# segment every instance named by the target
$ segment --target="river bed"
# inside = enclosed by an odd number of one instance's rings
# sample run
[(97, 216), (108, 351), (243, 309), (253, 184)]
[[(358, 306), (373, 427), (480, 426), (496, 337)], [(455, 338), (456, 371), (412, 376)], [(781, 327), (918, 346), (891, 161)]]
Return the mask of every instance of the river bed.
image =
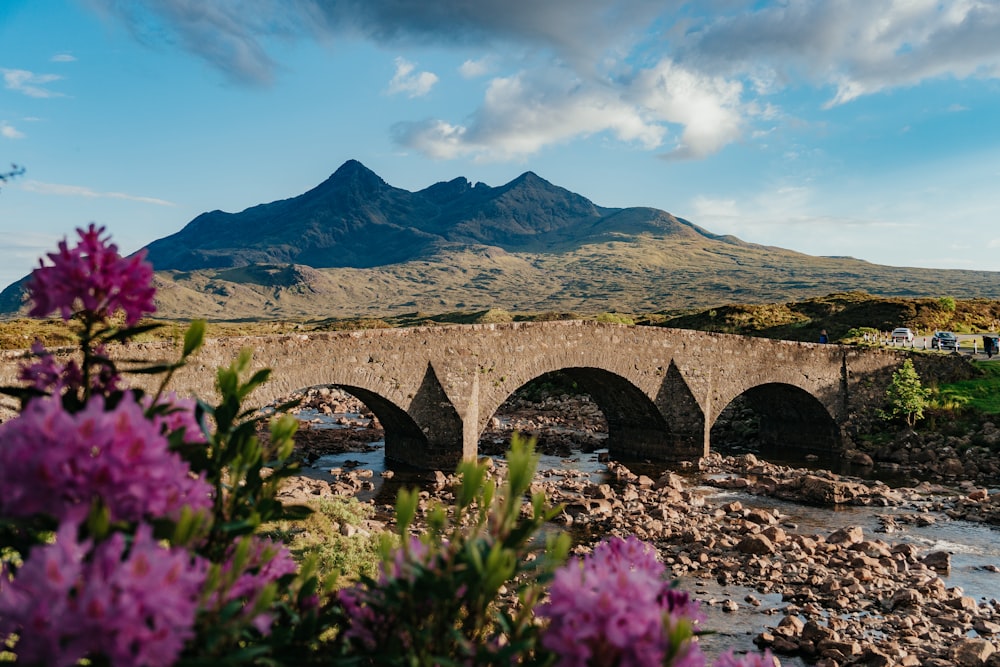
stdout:
[[(843, 527), (860, 526), (869, 539), (881, 539), (891, 543), (910, 542), (924, 551), (946, 551), (951, 554), (951, 571), (941, 577), (947, 587), (957, 587), (978, 601), (994, 600), (1000, 590), (1000, 530), (989, 525), (952, 519), (942, 512), (927, 512), (920, 522), (912, 522), (914, 507), (813, 506), (712, 486), (710, 479), (679, 470), (694, 492), (715, 506), (738, 501), (745, 507), (779, 512), (782, 526), (799, 534), (826, 534)], [(774, 628), (789, 607), (778, 593), (764, 593), (738, 585), (723, 585), (710, 578), (684, 576), (679, 579), (680, 586), (701, 602), (707, 617), (705, 628), (716, 633), (702, 638), (703, 649), (710, 657), (728, 648), (755, 650), (753, 639), (768, 628)], [(363, 500), (371, 500), (378, 506), (392, 506), (399, 486), (422, 483), (420, 474), (395, 471), (391, 478), (384, 477), (385, 467), (383, 442), (371, 442), (368, 451), (354, 451), (318, 457), (310, 466), (309, 474), (324, 478), (331, 469), (366, 469), (372, 471), (371, 487), (358, 495)], [(568, 471), (582, 471), (593, 484), (609, 482), (608, 466), (602, 462), (606, 449), (588, 453), (576, 452), (567, 457), (542, 455), (538, 469), (540, 475), (552, 477)], [(650, 467), (642, 465), (642, 473), (652, 476), (670, 469), (665, 466)], [(808, 664), (801, 658), (781, 656), (782, 664), (796, 666)], [(902, 484), (911, 480), (888, 475), (887, 484)], [(332, 420), (323, 418), (321, 427), (337, 427)], [(822, 469), (821, 462), (794, 462)]]

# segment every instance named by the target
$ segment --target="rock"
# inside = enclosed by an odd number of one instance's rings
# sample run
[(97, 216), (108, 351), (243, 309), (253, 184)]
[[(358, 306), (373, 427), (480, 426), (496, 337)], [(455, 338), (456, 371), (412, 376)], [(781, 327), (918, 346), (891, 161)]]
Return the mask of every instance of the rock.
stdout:
[(864, 539), (863, 529), (859, 526), (846, 527), (836, 531), (827, 537), (826, 541), (830, 544), (856, 544), (862, 542)]
[(950, 559), (950, 554), (945, 551), (935, 551), (929, 553), (922, 558), (921, 562), (929, 568), (940, 574), (945, 574), (949, 573), (951, 568)]
[(956, 664), (962, 667), (978, 667), (984, 665), (991, 655), (997, 651), (992, 644), (992, 643), (985, 639), (979, 638), (964, 638), (955, 642), (951, 647), (949, 654)]
[(858, 450), (850, 450), (844, 453), (846, 460), (855, 465), (866, 467), (874, 467), (874, 462), (871, 456)]
[(684, 491), (684, 484), (682, 478), (678, 475), (672, 472), (668, 472), (660, 477), (653, 486), (656, 491), (665, 488), (669, 488), (678, 491)]
[(862, 485), (823, 478), (813, 475), (804, 475), (798, 485), (797, 494), (803, 501), (821, 504), (839, 504), (846, 503), (858, 497), (862, 493), (861, 489), (868, 490)]
[(924, 596), (918, 590), (910, 588), (905, 588), (895, 592), (888, 602), (883, 604), (887, 609), (892, 610), (902, 607), (917, 607), (923, 603)]
[(776, 550), (774, 544), (766, 537), (762, 535), (750, 535), (738, 543), (736, 548), (740, 553), (758, 555), (765, 555), (774, 553)]
[(749, 521), (761, 525), (771, 525), (777, 523), (777, 518), (770, 512), (756, 508), (747, 511), (745, 518)]
[(792, 615), (785, 615), (778, 624), (777, 628), (780, 629), (786, 630), (791, 634), (796, 635), (800, 634), (805, 624), (798, 616)]
[(895, 664), (893, 658), (885, 652), (873, 647), (866, 650), (859, 660), (851, 664), (862, 665), (866, 667), (888, 667)]
[(973, 628), (978, 634), (990, 636), (995, 635), (1000, 635), (1000, 624), (982, 619), (977, 619), (973, 624)]
[(975, 613), (977, 611), (978, 607), (975, 599), (969, 596), (959, 596), (948, 601), (944, 604), (954, 609)]
[(800, 635), (802, 640), (818, 644), (824, 641), (835, 641), (839, 639), (834, 631), (828, 627), (821, 625), (816, 621), (810, 620), (804, 625)]

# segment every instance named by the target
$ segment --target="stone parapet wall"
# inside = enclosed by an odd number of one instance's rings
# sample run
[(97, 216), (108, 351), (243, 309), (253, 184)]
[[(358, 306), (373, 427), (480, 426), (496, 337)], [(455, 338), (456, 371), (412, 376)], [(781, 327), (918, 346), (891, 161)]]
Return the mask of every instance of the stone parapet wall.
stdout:
[[(842, 427), (867, 409), (905, 357), (900, 351), (784, 341), (690, 330), (629, 326), (581, 321), (483, 324), (209, 339), (190, 364), (175, 375), (172, 388), (213, 401), (215, 369), (229, 365), (245, 347), (253, 351), (254, 366), (272, 368), (272, 377), (251, 399), (262, 405), (315, 385), (338, 385), (362, 399), (386, 427), (386, 458), (412, 465), (447, 468), (461, 458), (475, 457), (479, 436), (500, 405), (523, 385), (551, 371), (566, 371), (602, 408), (610, 424), (608, 445), (613, 457), (648, 459), (695, 458), (708, 453), (710, 428), (728, 403), (752, 390), (765, 411), (772, 407), (776, 434), (819, 440), (824, 447), (837, 447)], [(174, 343), (136, 343), (114, 350), (115, 357), (170, 361), (179, 355)], [(0, 361), (0, 381), (8, 385), (16, 381), (15, 354), (7, 353)]]

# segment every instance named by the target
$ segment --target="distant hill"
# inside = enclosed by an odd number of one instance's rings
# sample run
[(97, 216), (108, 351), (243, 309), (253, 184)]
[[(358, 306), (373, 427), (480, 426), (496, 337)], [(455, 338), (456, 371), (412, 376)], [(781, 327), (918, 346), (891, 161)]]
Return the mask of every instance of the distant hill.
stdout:
[[(393, 187), (358, 161), (350, 160), (316, 188), (293, 198), (255, 206), (238, 213), (215, 211), (201, 214), (176, 233), (148, 245), (148, 258), (157, 270), (159, 317), (231, 320), (268, 318), (301, 319), (384, 316), (500, 308), (512, 311), (645, 312), (708, 307), (720, 304), (794, 301), (839, 292), (860, 291), (888, 297), (1000, 298), (1000, 273), (889, 267), (850, 258), (816, 257), (712, 233), (688, 221), (654, 208), (605, 208), (529, 172), (498, 188), (458, 178), (414, 192)], [(23, 313), (23, 287), (18, 282), (0, 293), (0, 314)]]

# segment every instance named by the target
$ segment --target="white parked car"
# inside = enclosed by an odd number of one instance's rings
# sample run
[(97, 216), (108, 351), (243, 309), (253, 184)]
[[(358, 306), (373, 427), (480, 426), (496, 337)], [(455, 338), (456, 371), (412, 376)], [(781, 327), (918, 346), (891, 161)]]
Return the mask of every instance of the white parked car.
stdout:
[(891, 334), (891, 338), (893, 342), (897, 342), (912, 343), (915, 335), (911, 329), (903, 327), (894, 329)]

